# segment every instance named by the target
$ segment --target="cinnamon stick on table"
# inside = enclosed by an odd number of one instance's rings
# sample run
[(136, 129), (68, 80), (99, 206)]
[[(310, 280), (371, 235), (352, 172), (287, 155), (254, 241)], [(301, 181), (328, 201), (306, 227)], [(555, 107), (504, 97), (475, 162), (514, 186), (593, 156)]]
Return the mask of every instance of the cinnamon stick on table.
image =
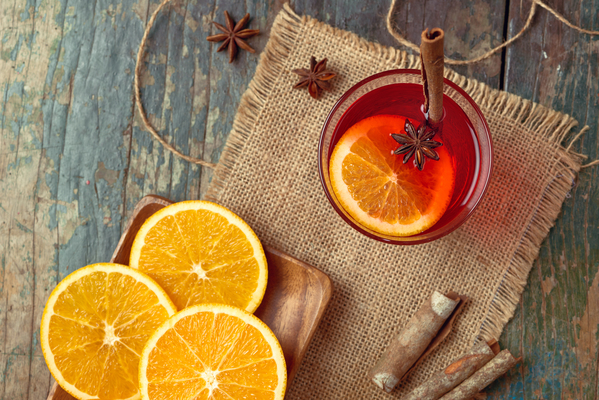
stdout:
[(499, 347), (496, 340), (487, 343), (482, 342), (474, 346), (467, 352), (454, 361), (447, 368), (434, 374), (426, 381), (411, 392), (404, 400), (434, 400), (438, 399), (458, 385), (473, 374), (479, 369), (493, 358), (499, 351)]
[(382, 357), (370, 372), (369, 377), (376, 385), (387, 392), (391, 392), (397, 384), (426, 351), (429, 345), (437, 335), (460, 301), (460, 296), (452, 292), (446, 296), (436, 291), (431, 298), (427, 300), (408, 322), (398, 336), (392, 340)]
[(507, 349), (502, 351), (480, 369), (458, 386), (444, 396), (439, 400), (469, 400), (475, 396), (488, 385), (504, 374), (521, 360), (521, 358), (516, 359)]
[(428, 121), (433, 125), (439, 124), (443, 117), (443, 90), (444, 84), (443, 80), (444, 64), (444, 31), (439, 28), (435, 28), (430, 31), (427, 29), (422, 32), (420, 49), (422, 66), (422, 76), (425, 100), (425, 111), (428, 111)]

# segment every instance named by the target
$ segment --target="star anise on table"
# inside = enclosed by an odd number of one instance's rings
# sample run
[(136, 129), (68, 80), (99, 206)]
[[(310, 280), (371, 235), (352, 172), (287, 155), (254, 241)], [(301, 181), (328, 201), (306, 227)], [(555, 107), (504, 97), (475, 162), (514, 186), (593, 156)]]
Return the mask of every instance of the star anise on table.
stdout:
[(440, 156), (434, 149), (442, 146), (442, 143), (432, 140), (438, 131), (425, 122), (416, 129), (410, 121), (406, 119), (404, 128), (407, 134), (399, 134), (391, 133), (393, 139), (402, 145), (394, 151), (394, 154), (405, 154), (403, 161), (404, 165), (414, 154), (414, 162), (418, 169), (422, 172), (427, 158), (438, 161)]
[(217, 50), (218, 53), (228, 47), (229, 63), (232, 63), (238, 51), (238, 47), (255, 54), (255, 50), (245, 42), (245, 39), (251, 38), (259, 33), (259, 30), (243, 29), (248, 22), (251, 15), (248, 13), (236, 24), (227, 11), (224, 12), (226, 19), (226, 27), (214, 21), (213, 24), (224, 33), (214, 35), (207, 37), (207, 40), (211, 42), (219, 42), (224, 41)]
[(319, 97), (323, 89), (326, 90), (330, 90), (332, 86), (328, 81), (337, 75), (326, 68), (327, 59), (325, 58), (318, 62), (313, 55), (310, 60), (310, 69), (295, 69), (291, 71), (300, 76), (300, 81), (295, 84), (293, 88), (299, 88), (307, 85), (309, 93), (315, 99)]

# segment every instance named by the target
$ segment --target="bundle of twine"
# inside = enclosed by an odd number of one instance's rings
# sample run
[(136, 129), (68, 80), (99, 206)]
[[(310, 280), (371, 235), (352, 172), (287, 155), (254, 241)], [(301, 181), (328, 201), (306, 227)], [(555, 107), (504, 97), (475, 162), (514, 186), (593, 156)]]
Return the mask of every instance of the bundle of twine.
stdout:
[[(181, 158), (191, 163), (214, 169), (217, 164), (183, 154), (163, 138), (152, 125), (146, 113), (142, 102), (140, 89), (143, 60), (146, 45), (148, 37), (157, 17), (163, 8), (173, 0), (164, 0), (153, 13), (145, 29), (139, 48), (136, 61), (135, 76), (134, 84), (135, 88), (135, 95), (137, 107), (142, 119), (144, 127), (169, 151)], [(477, 57), (464, 60), (458, 60), (445, 57), (445, 64), (454, 65), (467, 65), (476, 63), (489, 58), (494, 54), (510, 45), (523, 36), (526, 31), (531, 27), (533, 19), (537, 11), (537, 6), (543, 8), (567, 26), (579, 32), (590, 35), (599, 35), (599, 31), (595, 31), (582, 28), (573, 24), (541, 0), (532, 0), (532, 4), (525, 24), (517, 34), (508, 40)], [(392, 0), (386, 19), (386, 25), (389, 32), (397, 41), (401, 45), (410, 49), (419, 55), (420, 51), (419, 46), (409, 41), (395, 29), (393, 18), (395, 13), (397, 0)], [(589, 127), (585, 127), (570, 144), (568, 147), (569, 150), (575, 140), (579, 138)], [(596, 160), (581, 167), (584, 168), (599, 164), (599, 160)]]

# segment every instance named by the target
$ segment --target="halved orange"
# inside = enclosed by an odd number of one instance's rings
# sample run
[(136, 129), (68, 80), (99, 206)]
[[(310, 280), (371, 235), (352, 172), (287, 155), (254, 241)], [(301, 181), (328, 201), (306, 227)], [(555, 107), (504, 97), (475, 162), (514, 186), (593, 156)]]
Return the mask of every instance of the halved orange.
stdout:
[(105, 263), (91, 265), (75, 271), (58, 284), (51, 294), (46, 304), (42, 318), (40, 332), (42, 351), (49, 369), (60, 386), (77, 399), (100, 399), (104, 400), (139, 399), (138, 376), (139, 358), (148, 338), (158, 327), (176, 313), (175, 307), (162, 289), (145, 274), (122, 265)]
[(222, 206), (206, 201), (185, 201), (168, 206), (155, 213), (142, 225), (133, 243), (130, 258), (130, 266), (146, 273), (160, 284), (180, 310), (192, 305), (207, 303), (219, 303), (232, 305), (244, 309), (249, 312), (254, 312), (262, 301), (267, 283), (267, 266), (265, 254), (258, 238), (251, 228), (238, 216)]
[(281, 400), (284, 396), (287, 378), (285, 361), (282, 349), (274, 334), (265, 324), (252, 314), (238, 308), (220, 304), (204, 304), (187, 308), (169, 319), (152, 335), (142, 353), (139, 374), (141, 395), (143, 400), (240, 400), (244, 399), (267, 400)]
[[(345, 132), (336, 145), (330, 158), (329, 171), (333, 191), (345, 210), (361, 224), (379, 233), (395, 236), (410, 236), (424, 231), (434, 225), (442, 216), (448, 207), (453, 193), (455, 178), (453, 163), (445, 145), (435, 149), (440, 156), (440, 160), (427, 162), (423, 171), (418, 170), (411, 161), (403, 165), (403, 156), (392, 154), (400, 145), (391, 137), (391, 133), (405, 133), (404, 127), (406, 118), (392, 115), (379, 115), (367, 118), (357, 123)], [(410, 119), (417, 127), (418, 123)]]

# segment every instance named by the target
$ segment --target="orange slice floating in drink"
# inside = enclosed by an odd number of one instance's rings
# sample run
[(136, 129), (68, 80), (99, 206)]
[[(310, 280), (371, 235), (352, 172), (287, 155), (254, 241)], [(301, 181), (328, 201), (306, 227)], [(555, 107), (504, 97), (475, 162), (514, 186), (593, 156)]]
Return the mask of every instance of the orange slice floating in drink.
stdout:
[[(400, 145), (391, 137), (391, 133), (404, 133), (405, 117), (389, 115), (379, 115), (364, 119), (348, 129), (336, 145), (331, 156), (329, 168), (331, 182), (335, 195), (345, 210), (362, 225), (379, 233), (394, 236), (410, 236), (424, 231), (433, 226), (442, 216), (448, 208), (453, 193), (455, 181), (455, 173), (452, 159), (445, 145), (435, 149), (440, 157), (439, 161), (428, 161), (422, 171), (418, 170), (411, 160), (403, 165), (403, 155), (396, 155), (392, 153)], [(409, 119), (417, 127), (419, 122)]]

